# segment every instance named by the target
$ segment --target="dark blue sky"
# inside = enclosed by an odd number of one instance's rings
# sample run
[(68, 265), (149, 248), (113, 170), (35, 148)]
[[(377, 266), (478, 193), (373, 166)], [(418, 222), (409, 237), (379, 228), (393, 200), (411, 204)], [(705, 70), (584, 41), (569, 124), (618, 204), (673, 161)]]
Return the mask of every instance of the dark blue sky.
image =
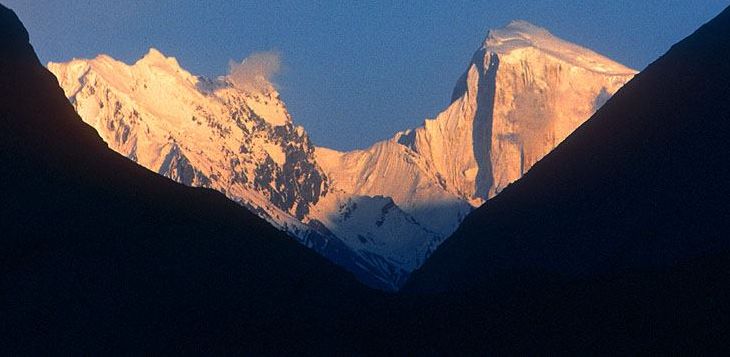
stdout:
[(709, 0), (571, 1), (559, 0), (527, 1), (506, 0), (484, 1), (415, 1), (408, 5), (403, 1), (216, 1), (152, 0), (148, 1), (52, 0), (0, 0), (17, 12), (28, 28), (34, 45), (42, 61), (65, 61), (75, 57), (92, 57), (103, 52), (131, 64), (152, 46), (177, 58), (183, 67), (195, 74), (214, 76), (226, 73), (229, 59), (240, 60), (253, 52), (274, 50), (281, 53), (284, 71), (275, 79), (296, 123), (303, 125), (317, 144), (342, 149), (361, 148), (403, 129), (420, 125), (424, 118), (433, 116), (447, 104), (454, 83), (490, 28), (501, 27), (513, 19), (523, 19), (544, 27), (560, 37), (595, 50), (636, 69), (642, 69), (676, 42), (713, 17), (730, 4), (730, 0)]

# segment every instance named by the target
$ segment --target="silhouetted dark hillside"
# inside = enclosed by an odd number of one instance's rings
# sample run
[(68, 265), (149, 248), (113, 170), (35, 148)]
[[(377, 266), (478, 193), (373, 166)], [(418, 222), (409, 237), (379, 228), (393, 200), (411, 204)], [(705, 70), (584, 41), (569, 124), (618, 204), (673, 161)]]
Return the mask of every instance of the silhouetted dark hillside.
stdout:
[(57, 84), (55, 77), (40, 64), (28, 42), (28, 34), (12, 11), (0, 6), (0, 206), (1, 210), (0, 253), (0, 337), (3, 353), (76, 350), (128, 352), (172, 348), (199, 351), (212, 347), (248, 351), (294, 351), (347, 346), (347, 339), (339, 333), (338, 314), (344, 303), (358, 304), (342, 295), (366, 298), (370, 293), (345, 272), (215, 191), (184, 187), (143, 168), (108, 149), (95, 131), (80, 120)]

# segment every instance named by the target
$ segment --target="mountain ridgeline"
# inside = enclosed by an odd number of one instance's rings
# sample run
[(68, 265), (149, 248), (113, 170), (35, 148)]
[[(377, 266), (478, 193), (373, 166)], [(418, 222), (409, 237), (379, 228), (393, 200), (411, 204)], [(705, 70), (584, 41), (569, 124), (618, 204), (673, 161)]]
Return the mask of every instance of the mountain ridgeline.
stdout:
[[(0, 5), (0, 210), (0, 344), (4, 353), (18, 355), (73, 354), (300, 354), (395, 355), (692, 354), (725, 355), (730, 337), (730, 219), (727, 207), (730, 176), (730, 85), (730, 7), (635, 77), (541, 161), (539, 145), (518, 135), (490, 142), (520, 157), (521, 169), (532, 166), (523, 177), (502, 188), (494, 176), (485, 176), (497, 195), (469, 214), (454, 234), (416, 271), (398, 294), (363, 287), (352, 275), (286, 236), (275, 213), (304, 214), (298, 224), (318, 230), (329, 248), (337, 241), (354, 256), (363, 256), (321, 222), (305, 221), (333, 191), (352, 205), (342, 205), (343, 217), (352, 217), (362, 208), (379, 222), (401, 205), (396, 197), (360, 195), (327, 170), (339, 164), (359, 172), (355, 159), (394, 145), (415, 163), (437, 142), (434, 128), (447, 127), (438, 119), (360, 152), (342, 153), (311, 150), (303, 134), (284, 117), (282, 126), (254, 110), (256, 99), (237, 92), (229, 95), (251, 103), (240, 106), (241, 126), (258, 135), (261, 145), (237, 157), (267, 166), (274, 184), (283, 173), (275, 166), (279, 136), (268, 134), (268, 125), (302, 140), (290, 150), (307, 156), (297, 163), (317, 185), (302, 184), (296, 188), (241, 186), (234, 189), (248, 192), (243, 206), (257, 207), (268, 222), (221, 194), (213, 180), (216, 168), (194, 168), (196, 159), (219, 166), (219, 156), (208, 158), (178, 139), (207, 132), (178, 133), (170, 146), (136, 147), (137, 158), (162, 149), (160, 165), (177, 173), (167, 177), (211, 188), (190, 188), (147, 170), (107, 146), (103, 125), (75, 114), (95, 107), (68, 100), (69, 88), (60, 88), (53, 75), (39, 63), (23, 26), (14, 13)], [(495, 50), (483, 67), (475, 64), (456, 88), (452, 107), (468, 109), (470, 99), (482, 69), (506, 68), (509, 58)], [(439, 182), (471, 205), (490, 190), (443, 173)], [(154, 137), (160, 128), (142, 120), (149, 115), (175, 122), (161, 111), (126, 106), (132, 100), (108, 93), (121, 102), (119, 113), (138, 113), (134, 120)], [(546, 40), (545, 34), (535, 29), (490, 36), (492, 49), (517, 49), (527, 41), (519, 33)], [(225, 82), (192, 79), (201, 99), (226, 104)], [(313, 193), (306, 199), (272, 201), (271, 197), (293, 190)], [(585, 67), (597, 59), (584, 54), (570, 57)], [(262, 104), (278, 106), (274, 93), (258, 97)], [(591, 73), (616, 74), (616, 67), (596, 66)], [(420, 224), (404, 203), (398, 214)], [(125, 127), (133, 121), (121, 114), (113, 127)], [(593, 105), (599, 106), (609, 97), (600, 89)], [(80, 81), (80, 98), (94, 94)], [(307, 210), (296, 208), (316, 196), (320, 197)], [(102, 102), (95, 109), (117, 108), (115, 102)], [(232, 108), (222, 105), (220, 117), (227, 118)], [(185, 128), (209, 128), (206, 121)], [(515, 97), (500, 98), (495, 88), (495, 104)]]
[(422, 127), (401, 132), (364, 150), (342, 152), (314, 146), (303, 128), (295, 125), (274, 86), (238, 87), (228, 76), (212, 79), (195, 76), (180, 67), (177, 61), (153, 49), (131, 66), (104, 55), (92, 59), (48, 64), (82, 119), (93, 127), (111, 148), (143, 166), (186, 185), (214, 188), (250, 209), (302, 242), (349, 270), (370, 286), (396, 291), (413, 271), (454, 231), (469, 212), (519, 177), (586, 119), (636, 72), (593, 52), (557, 38), (545, 30), (520, 20), (500, 29), (490, 31), (455, 87), (451, 104), (435, 118), (426, 120)]
[[(44, 354), (75, 350), (128, 353), (154, 350), (163, 346), (191, 350), (205, 345), (223, 348), (252, 338), (258, 342), (238, 347), (250, 353), (261, 354), (260, 348), (283, 342), (293, 351), (309, 347), (319, 334), (338, 336), (336, 320), (331, 317), (340, 309), (332, 298), (344, 293), (351, 297), (340, 302), (356, 304), (374, 294), (348, 273), (297, 242), (262, 219), (212, 189), (186, 187), (153, 173), (108, 148), (94, 129), (83, 122), (65, 96), (54, 76), (41, 65), (28, 41), (28, 34), (13, 12), (0, 5), (0, 159), (1, 166), (0, 245), (0, 344), (6, 354)], [(346, 336), (339, 336), (330, 346), (347, 345)], [(318, 325), (318, 331), (311, 331), (310, 324)]]

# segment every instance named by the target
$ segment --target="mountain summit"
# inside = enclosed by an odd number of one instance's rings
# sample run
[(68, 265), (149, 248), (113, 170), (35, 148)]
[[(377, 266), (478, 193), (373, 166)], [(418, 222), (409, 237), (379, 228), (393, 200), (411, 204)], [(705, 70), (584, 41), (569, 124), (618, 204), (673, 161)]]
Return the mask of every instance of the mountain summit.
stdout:
[(483, 47), (487, 52), (506, 54), (516, 50), (531, 48), (541, 51), (578, 67), (596, 72), (615, 75), (632, 75), (637, 72), (631, 69), (595, 52), (556, 37), (547, 30), (522, 20), (514, 20), (504, 28), (490, 30), (484, 42)]
[[(662, 269), (730, 249), (727, 203), (730, 153), (727, 136), (730, 131), (730, 66), (727, 60), (730, 50), (726, 37), (730, 30), (730, 12), (726, 12), (674, 47), (624, 87), (593, 116), (519, 180), (470, 215), (459, 229), (410, 282), (412, 289), (467, 289), (490, 285), (501, 276), (517, 272), (566, 279), (615, 274), (625, 271)], [(571, 110), (576, 107), (566, 101), (561, 107)]]
[(213, 188), (251, 209), (303, 243), (349, 269), (369, 285), (391, 290), (399, 288), (412, 270), (418, 268), (439, 244), (458, 227), (465, 215), (524, 174), (531, 166), (578, 126), (634, 75), (633, 71), (591, 51), (555, 38), (546, 31), (524, 22), (514, 22), (503, 29), (490, 31), (484, 46), (478, 49), (456, 86), (452, 103), (434, 119), (427, 119), (422, 127), (397, 133), (392, 139), (380, 142), (367, 149), (345, 153), (314, 146), (303, 128), (296, 125), (275, 88), (264, 91), (234, 85), (228, 77), (213, 79), (196, 76), (181, 68), (175, 59), (153, 49), (131, 66), (103, 55), (94, 59), (48, 64), (80, 116), (95, 129), (110, 147), (145, 167), (187, 185)]

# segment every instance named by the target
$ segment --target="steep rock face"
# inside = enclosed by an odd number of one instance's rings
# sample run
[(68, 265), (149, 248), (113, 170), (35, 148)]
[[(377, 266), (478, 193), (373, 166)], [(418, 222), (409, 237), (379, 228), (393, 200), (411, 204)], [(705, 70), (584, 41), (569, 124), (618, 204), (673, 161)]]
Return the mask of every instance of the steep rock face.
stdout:
[[(457, 167), (465, 173), (461, 177), (439, 147), (431, 148), (428, 132), (416, 146), (417, 150), (427, 146), (435, 162), (441, 162), (440, 166), (457, 175), (451, 179), (470, 200), (480, 202), (494, 196), (510, 183), (521, 177), (536, 162), (549, 152), (586, 120), (612, 95), (635, 75), (634, 71), (595, 53), (557, 39), (545, 30), (523, 22), (514, 22), (502, 30), (491, 31), (479, 55), (484, 52), (483, 61), (472, 63), (466, 77), (467, 92), (463, 97), (476, 98), (477, 102), (473, 129), (471, 137), (476, 167), (470, 165)], [(482, 111), (487, 115), (487, 121), (483, 124)]]
[(451, 234), (471, 208), (494, 196), (510, 183), (521, 177), (533, 165), (597, 110), (613, 93), (634, 76), (635, 71), (591, 51), (559, 39), (543, 29), (522, 21), (515, 21), (502, 29), (490, 31), (483, 45), (475, 54), (465, 73), (455, 87), (451, 104), (434, 119), (427, 119), (422, 127), (397, 133), (392, 139), (377, 143), (368, 149), (344, 153), (317, 147), (317, 158), (336, 186), (357, 195), (381, 195), (390, 197), (404, 210), (430, 229), (444, 236)]

